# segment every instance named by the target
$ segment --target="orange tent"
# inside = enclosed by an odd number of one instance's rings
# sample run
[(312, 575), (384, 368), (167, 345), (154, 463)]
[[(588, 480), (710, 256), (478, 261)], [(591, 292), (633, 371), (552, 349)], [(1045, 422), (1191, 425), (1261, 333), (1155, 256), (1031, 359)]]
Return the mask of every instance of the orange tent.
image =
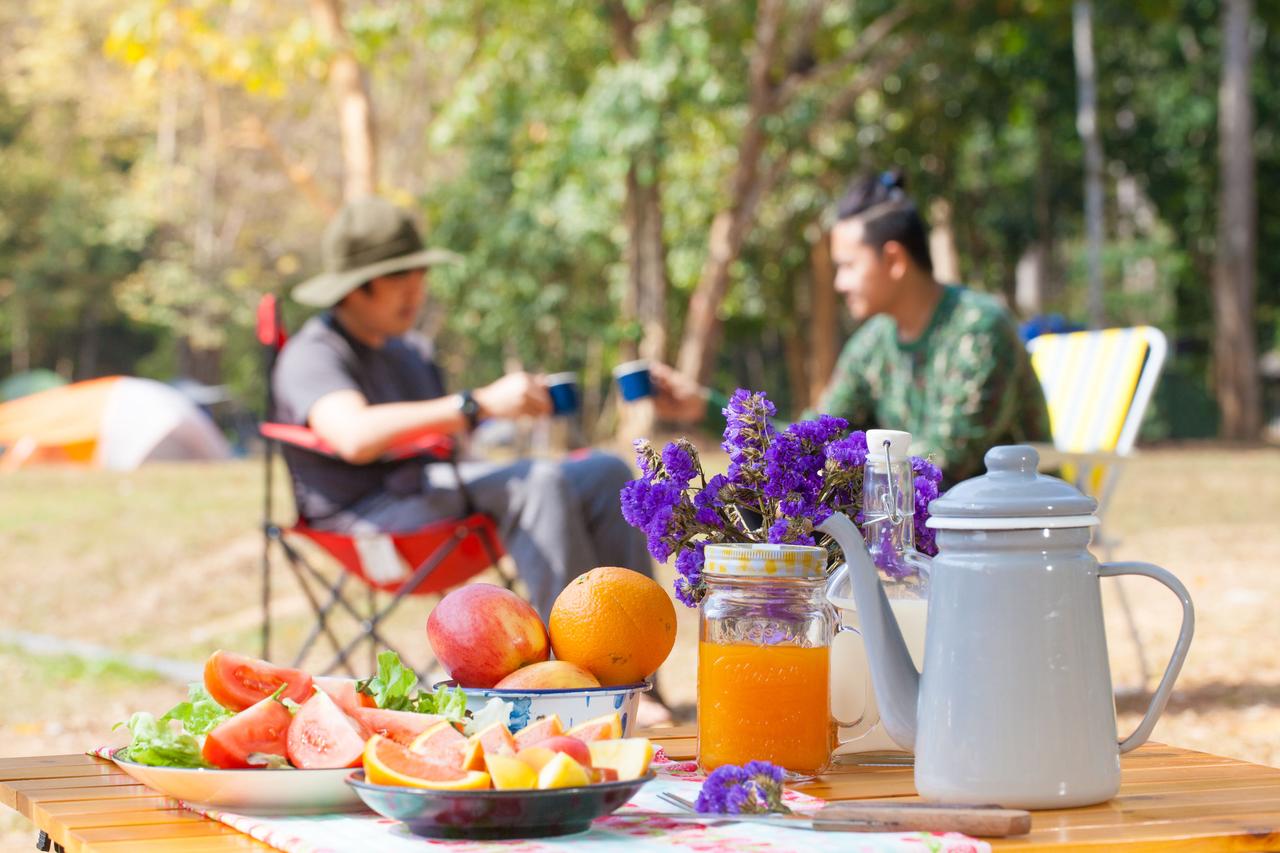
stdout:
[(179, 392), (160, 382), (132, 377), (107, 377), (59, 387), (0, 404), (0, 445), (6, 449), (0, 460), (0, 470), (47, 462), (72, 463), (128, 471), (151, 459), (222, 459), (231, 456), (228, 444), (209, 417)]

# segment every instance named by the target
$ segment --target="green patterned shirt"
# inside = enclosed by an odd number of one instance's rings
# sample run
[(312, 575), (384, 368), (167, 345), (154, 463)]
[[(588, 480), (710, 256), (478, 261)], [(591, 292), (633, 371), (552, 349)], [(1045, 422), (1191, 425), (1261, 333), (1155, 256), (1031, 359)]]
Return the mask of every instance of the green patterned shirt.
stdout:
[(915, 342), (899, 342), (896, 321), (884, 314), (868, 319), (845, 345), (816, 411), (846, 418), (854, 429), (900, 429), (912, 432), (912, 452), (920, 455), (931, 454), (949, 484), (982, 473), (984, 452), (994, 445), (1051, 440), (1049, 419), (1044, 396), (1012, 317), (993, 297), (948, 284), (925, 332)]

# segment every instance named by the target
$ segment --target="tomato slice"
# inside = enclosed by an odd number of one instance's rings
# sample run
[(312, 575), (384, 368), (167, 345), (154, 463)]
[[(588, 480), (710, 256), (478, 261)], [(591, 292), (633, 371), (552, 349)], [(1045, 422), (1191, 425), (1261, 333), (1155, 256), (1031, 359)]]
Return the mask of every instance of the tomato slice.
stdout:
[(222, 706), (234, 711), (242, 711), (274, 693), (283, 684), (289, 685), (281, 696), (299, 703), (305, 702), (313, 695), (313, 678), (303, 671), (276, 666), (266, 661), (219, 650), (207, 660), (204, 669), (204, 684), (211, 696)]
[(313, 680), (315, 686), (323, 690), (348, 715), (355, 716), (359, 708), (369, 708), (376, 707), (374, 697), (356, 691), (357, 680), (348, 678), (329, 676), (316, 676)]
[(288, 758), (294, 766), (303, 769), (338, 768), (358, 766), (361, 762), (366, 740), (357, 723), (353, 720), (322, 690), (318, 690), (297, 712), (288, 728), (287, 738)]
[(217, 726), (206, 736), (202, 751), (203, 759), (217, 767), (229, 769), (252, 767), (247, 758), (254, 753), (263, 753), (288, 757), (287, 735), (293, 720), (287, 708), (275, 699), (269, 697), (258, 702)]
[(409, 745), (427, 729), (444, 720), (443, 716), (432, 714), (373, 708), (358, 708), (353, 716), (369, 734), (380, 734), (405, 746)]

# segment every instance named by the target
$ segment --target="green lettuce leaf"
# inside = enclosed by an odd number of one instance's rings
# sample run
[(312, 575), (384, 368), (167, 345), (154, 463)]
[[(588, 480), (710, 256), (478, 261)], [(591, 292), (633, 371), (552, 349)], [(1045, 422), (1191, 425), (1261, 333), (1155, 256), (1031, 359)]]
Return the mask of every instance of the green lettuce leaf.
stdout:
[(357, 691), (373, 697), (377, 707), (393, 710), (416, 710), (416, 696), (414, 690), (419, 680), (413, 670), (403, 665), (396, 652), (388, 650), (380, 653), (377, 659), (378, 665), (375, 677), (357, 683)]
[(374, 677), (357, 683), (357, 691), (373, 697), (377, 707), (393, 710), (435, 714), (441, 715), (453, 721), (465, 720), (466, 696), (462, 689), (441, 687), (432, 692), (418, 689), (419, 678), (414, 671), (403, 664), (396, 652), (389, 650), (379, 654), (377, 672)]
[(146, 712), (137, 712), (126, 722), (117, 724), (114, 728), (125, 726), (131, 731), (132, 740), (124, 755), (129, 760), (145, 765), (183, 767), (208, 767), (201, 754), (202, 738), (185, 731), (181, 725), (175, 726)]
[(415, 710), (421, 713), (429, 713), (444, 716), (450, 721), (457, 722), (464, 720), (467, 707), (467, 699), (465, 693), (459, 688), (447, 688), (441, 684), (432, 694), (422, 690), (418, 695)]
[(217, 703), (207, 691), (202, 683), (189, 683), (188, 699), (173, 707), (160, 718), (159, 722), (163, 724), (169, 721), (178, 721), (185, 731), (192, 735), (203, 736), (221, 723), (232, 717), (234, 713)]
[(132, 735), (131, 742), (124, 755), (129, 761), (154, 766), (193, 767), (209, 767), (202, 757), (202, 749), (205, 735), (218, 725), (234, 716), (233, 712), (218, 704), (208, 693), (202, 683), (191, 683), (189, 687), (188, 698), (170, 709), (158, 719), (148, 712), (137, 712), (126, 722), (116, 724), (115, 729), (125, 725)]

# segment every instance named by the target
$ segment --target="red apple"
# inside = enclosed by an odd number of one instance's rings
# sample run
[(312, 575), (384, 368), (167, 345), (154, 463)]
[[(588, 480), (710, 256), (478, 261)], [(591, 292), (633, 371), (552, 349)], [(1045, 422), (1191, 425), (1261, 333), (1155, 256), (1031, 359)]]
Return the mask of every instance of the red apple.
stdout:
[(549, 638), (545, 627), (533, 607), (514, 593), (499, 586), (478, 583), (464, 586), (449, 593), (434, 608), (427, 621), (428, 639), (436, 656), (451, 676), (463, 687), (490, 688), (508, 675), (528, 664), (547, 660), (550, 654)]
[(523, 690), (548, 689), (598, 688), (601, 684), (590, 672), (575, 664), (564, 661), (542, 661), (522, 667), (504, 678), (494, 686), (498, 689), (519, 689)]
[(591, 768), (591, 755), (587, 744), (577, 738), (562, 735), (548, 738), (538, 742), (535, 746), (549, 750), (554, 753), (558, 752), (566, 754), (585, 768)]

